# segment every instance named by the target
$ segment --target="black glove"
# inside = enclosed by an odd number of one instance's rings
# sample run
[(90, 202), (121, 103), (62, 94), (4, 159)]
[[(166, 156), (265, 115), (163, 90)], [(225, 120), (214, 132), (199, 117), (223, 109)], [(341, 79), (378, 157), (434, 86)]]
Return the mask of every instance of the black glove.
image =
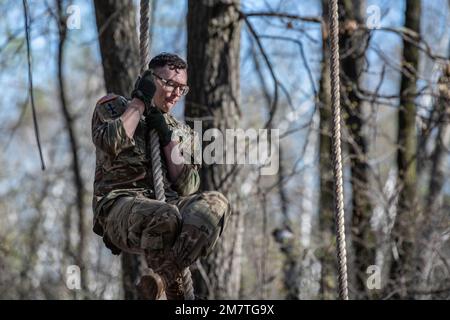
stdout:
[(150, 108), (153, 97), (156, 90), (156, 87), (154, 83), (152, 74), (150, 70), (147, 70), (138, 78), (135, 84), (135, 87), (131, 94), (131, 97), (140, 99), (145, 105), (146, 109)]
[(172, 130), (170, 130), (161, 111), (155, 107), (151, 107), (146, 114), (146, 120), (149, 130), (153, 129), (156, 130), (160, 138), (160, 144), (164, 147), (170, 143), (172, 135)]

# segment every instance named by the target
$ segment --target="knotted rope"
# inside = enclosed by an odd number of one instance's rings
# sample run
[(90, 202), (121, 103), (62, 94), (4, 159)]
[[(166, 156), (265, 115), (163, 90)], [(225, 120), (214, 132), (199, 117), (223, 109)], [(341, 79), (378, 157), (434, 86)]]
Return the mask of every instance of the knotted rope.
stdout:
[[(160, 147), (159, 138), (157, 133), (153, 128), (150, 133), (151, 159), (154, 188), (156, 199), (157, 200), (165, 202), (166, 200), (165, 196), (161, 162)], [(150, 5), (149, 0), (141, 0), (140, 3), (140, 72), (141, 74), (148, 68), (149, 60), (149, 11)], [(194, 300), (194, 293), (191, 273), (188, 266), (182, 271), (183, 278), (184, 294), (186, 300)]]

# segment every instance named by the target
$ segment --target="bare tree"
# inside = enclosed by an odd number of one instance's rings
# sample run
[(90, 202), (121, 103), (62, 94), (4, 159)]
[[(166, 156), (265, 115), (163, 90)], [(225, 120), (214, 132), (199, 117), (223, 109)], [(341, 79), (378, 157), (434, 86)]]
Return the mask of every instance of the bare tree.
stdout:
[(342, 104), (345, 112), (344, 117), (349, 136), (348, 141), (348, 151), (350, 160), (351, 182), (349, 192), (352, 196), (352, 219), (351, 228), (354, 253), (354, 260), (353, 267), (355, 278), (349, 278), (355, 282), (356, 295), (366, 296), (373, 292), (366, 289), (366, 268), (375, 263), (375, 237), (370, 225), (370, 220), (372, 213), (372, 207), (370, 197), (368, 157), (368, 144), (364, 133), (365, 119), (363, 111), (363, 102), (356, 92), (362, 81), (365, 57), (365, 53), (368, 46), (369, 34), (365, 29), (356, 27), (364, 23), (364, 16), (363, 11), (366, 1), (344, 0), (341, 7), (342, 31), (340, 37), (340, 41), (342, 60)]
[[(189, 75), (191, 90), (186, 99), (185, 116), (191, 126), (196, 118), (203, 119), (203, 130), (216, 127), (225, 133), (225, 128), (236, 128), (240, 120), (239, 101), (239, 67), (240, 27), (238, 11), (235, 6), (239, 3), (229, 4), (218, 0), (206, 1), (189, 0), (188, 5), (187, 23), (188, 31), (188, 52), (187, 57), (189, 68)], [(232, 216), (215, 250), (203, 263), (204, 267), (212, 286), (209, 296), (215, 298), (237, 298), (240, 286), (240, 275), (243, 222), (243, 213), (240, 208), (240, 200), (236, 191), (239, 186), (238, 165), (203, 165), (201, 171), (201, 190), (217, 190), (223, 192), (232, 205)], [(207, 289), (199, 285), (197, 280), (197, 293), (205, 295)]]
[(432, 122), (437, 131), (433, 150), (431, 156), (431, 160), (430, 176), (428, 186), (428, 191), (425, 197), (425, 206), (423, 221), (417, 232), (416, 237), (417, 248), (415, 252), (415, 259), (414, 263), (417, 263), (417, 274), (413, 275), (415, 279), (413, 283), (415, 287), (420, 291), (414, 296), (418, 298), (430, 297), (430, 293), (434, 290), (450, 287), (449, 277), (445, 277), (437, 282), (433, 282), (432, 269), (436, 264), (436, 260), (443, 259), (441, 252), (445, 242), (442, 236), (445, 231), (447, 218), (444, 206), (444, 198), (442, 192), (445, 180), (446, 168), (446, 155), (448, 155), (448, 147), (450, 140), (450, 62), (442, 67), (442, 74), (439, 79), (437, 85), (438, 98), (435, 101), (433, 111), (431, 112)]
[[(397, 140), (398, 146), (397, 159), (398, 175), (397, 180), (400, 190), (399, 194), (397, 214), (392, 234), (394, 241), (393, 258), (390, 273), (391, 291), (397, 290), (393, 297), (408, 297), (408, 287), (411, 283), (411, 270), (414, 247), (415, 222), (418, 216), (418, 201), (416, 192), (417, 186), (416, 158), (417, 146), (416, 121), (416, 105), (417, 87), (416, 82), (418, 77), (419, 51), (417, 45), (412, 42), (403, 40), (402, 71), (400, 90), (400, 104), (398, 114), (398, 136)], [(405, 27), (413, 31), (416, 35), (411, 35), (416, 42), (420, 40), (420, 30), (421, 0), (406, 0)]]
[(329, 69), (330, 51), (328, 46), (329, 26), (328, 22), (329, 18), (328, 1), (322, 0), (322, 62), (320, 79), (319, 92), (317, 103), (319, 112), (319, 126), (320, 130), (319, 139), (319, 166), (320, 176), (319, 217), (319, 226), (320, 232), (317, 238), (321, 248), (319, 257), (321, 264), (321, 274), (320, 293), (323, 299), (332, 299), (336, 298), (337, 275), (336, 271), (337, 265), (334, 250), (334, 234), (333, 211), (334, 213), (331, 149), (332, 144), (331, 139), (331, 86)]
[[(285, 261), (283, 267), (283, 282), (286, 293), (286, 299), (291, 300), (295, 300), (299, 298), (299, 287), (298, 256), (295, 252), (295, 243), (292, 231), (290, 218), (288, 212), (289, 203), (288, 198), (288, 191), (284, 182), (286, 178), (287, 174), (285, 166), (283, 162), (284, 156), (284, 147), (281, 143), (279, 146), (279, 169), (277, 175), (277, 190), (279, 199), (282, 218), (281, 227), (274, 229), (272, 233), (274, 237), (275, 241), (279, 243), (280, 249), (285, 257)], [(265, 80), (254, 42), (252, 42), (251, 53), (253, 61), (263, 95), (266, 107), (269, 115), (273, 99)], [(261, 201), (263, 206), (267, 206), (267, 201)], [(266, 214), (268, 208), (263, 208), (263, 213)], [(270, 123), (268, 129), (272, 128), (274, 124)], [(263, 245), (263, 250), (267, 249), (267, 245)], [(268, 217), (264, 217), (263, 220), (266, 221)], [(268, 259), (265, 254), (263, 259)], [(260, 180), (257, 185), (261, 185)], [(264, 231), (264, 237), (267, 235)], [(265, 193), (263, 198), (266, 198)]]

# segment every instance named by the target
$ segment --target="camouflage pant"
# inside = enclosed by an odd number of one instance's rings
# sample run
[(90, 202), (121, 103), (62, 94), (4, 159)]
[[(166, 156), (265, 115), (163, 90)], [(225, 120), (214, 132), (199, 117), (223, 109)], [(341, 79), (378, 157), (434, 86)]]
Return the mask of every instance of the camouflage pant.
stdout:
[(175, 266), (177, 272), (187, 267), (200, 257), (208, 254), (213, 248), (222, 231), (225, 223), (230, 213), (229, 201), (219, 192), (213, 191), (209, 191), (175, 199), (167, 203), (155, 200), (142, 196), (118, 198), (111, 207), (106, 218), (102, 223), (105, 231), (105, 235), (115, 246), (128, 253), (145, 254), (147, 263), (155, 272), (160, 273), (168, 272), (168, 266)]

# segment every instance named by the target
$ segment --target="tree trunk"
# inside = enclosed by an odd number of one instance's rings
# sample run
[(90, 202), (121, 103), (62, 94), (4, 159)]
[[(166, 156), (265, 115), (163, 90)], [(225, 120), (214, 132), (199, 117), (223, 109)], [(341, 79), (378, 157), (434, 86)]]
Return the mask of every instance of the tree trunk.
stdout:
[[(191, 127), (195, 118), (205, 117), (202, 123), (204, 131), (210, 128), (219, 128), (225, 137), (225, 128), (236, 128), (240, 118), (239, 105), (239, 74), (240, 30), (239, 15), (234, 6), (217, 0), (205, 1), (189, 0), (188, 5), (187, 23), (188, 31), (188, 50), (187, 59), (189, 67), (188, 73), (191, 90), (186, 99), (185, 115)], [(240, 283), (240, 273), (243, 224), (243, 215), (236, 187), (240, 186), (237, 173), (240, 168), (236, 165), (209, 165), (203, 164), (201, 171), (201, 190), (220, 190), (230, 201), (232, 208), (232, 215), (213, 253), (203, 261), (204, 267), (211, 283), (211, 292), (206, 292), (206, 287), (196, 278), (196, 293), (200, 295), (207, 295), (211, 298), (222, 299), (238, 298)]]
[[(58, 33), (59, 37), (58, 41), (57, 62), (57, 73), (60, 105), (68, 136), (72, 157), (72, 162), (71, 167), (73, 175), (73, 184), (75, 189), (76, 199), (75, 204), (78, 217), (78, 231), (79, 239), (74, 263), (80, 268), (81, 288), (83, 291), (87, 290), (86, 284), (87, 282), (87, 271), (85, 263), (86, 247), (86, 235), (84, 209), (84, 185), (81, 173), (80, 163), (78, 153), (78, 148), (79, 144), (74, 121), (69, 109), (64, 82), (64, 76), (63, 72), (65, 45), (67, 30), (63, 9), (63, 1), (56, 0), (58, 22)], [(70, 240), (70, 233), (66, 235)]]
[(364, 30), (356, 28), (357, 24), (364, 24), (364, 16), (362, 9), (365, 5), (365, 1), (353, 0), (343, 0), (342, 5), (342, 12), (341, 17), (342, 29), (340, 39), (341, 55), (344, 57), (341, 62), (342, 70), (342, 104), (344, 111), (344, 117), (349, 135), (348, 149), (350, 160), (351, 181), (352, 209), (352, 225), (351, 230), (354, 253), (353, 272), (356, 278), (350, 279), (354, 284), (358, 298), (367, 297), (373, 293), (366, 288), (366, 270), (368, 266), (375, 264), (376, 244), (374, 233), (370, 226), (370, 220), (372, 212), (372, 206), (369, 196), (370, 192), (369, 185), (368, 149), (367, 142), (363, 132), (363, 128), (365, 124), (362, 101), (355, 92), (360, 83), (360, 79), (364, 65), (364, 60), (369, 34)]
[(337, 272), (336, 274), (337, 267), (335, 249), (334, 223), (333, 214), (334, 210), (333, 193), (333, 183), (331, 151), (332, 142), (331, 139), (331, 118), (332, 114), (331, 105), (331, 97), (330, 68), (329, 64), (330, 58), (330, 52), (328, 44), (329, 28), (329, 18), (328, 1), (322, 0), (322, 16), (324, 22), (322, 26), (322, 63), (318, 102), (319, 117), (320, 121), (319, 148), (320, 195), (319, 198), (319, 228), (320, 232), (317, 238), (320, 244), (319, 258), (321, 265), (321, 270), (320, 293), (322, 299), (335, 299), (337, 296)]
[[(416, 84), (419, 59), (419, 53), (416, 45), (404, 40), (402, 59), (402, 70), (400, 98), (400, 105), (398, 113), (398, 136), (397, 141), (398, 145), (397, 160), (399, 192), (398, 208), (395, 223), (392, 232), (395, 248), (390, 273), (390, 291), (397, 290), (393, 297), (408, 298), (408, 291), (411, 280), (411, 268), (415, 228), (415, 222), (418, 216), (416, 192), (417, 185), (416, 158), (417, 139), (416, 128), (416, 110), (415, 101), (417, 89)], [(420, 35), (420, 28), (421, 0), (406, 0), (405, 27)], [(412, 36), (412, 40), (416, 41), (420, 40)]]
[[(106, 89), (107, 93), (114, 93), (128, 97), (133, 87), (139, 72), (139, 58), (135, 9), (131, 0), (122, 1), (106, 0), (94, 0), (96, 19)], [(140, 276), (139, 269), (140, 260), (138, 256), (122, 252), (121, 256), (122, 266), (122, 278), (124, 294), (124, 299), (138, 299), (138, 292), (135, 285)]]
[(129, 96), (139, 71), (139, 59), (138, 42), (135, 9), (131, 0), (122, 1), (106, 0), (94, 0), (97, 27), (106, 89), (107, 93), (113, 93), (126, 96)]
[[(418, 272), (415, 276), (415, 280), (414, 284), (419, 291), (426, 292), (443, 285), (448, 287), (449, 280), (438, 283), (430, 283), (431, 278), (430, 275), (435, 260), (433, 257), (439, 249), (443, 240), (441, 235), (444, 231), (448, 218), (444, 217), (443, 206), (443, 197), (442, 190), (445, 182), (446, 170), (446, 157), (447, 147), (450, 141), (450, 62), (444, 69), (438, 83), (438, 92), (439, 96), (435, 104), (435, 117), (430, 121), (437, 125), (437, 132), (434, 149), (431, 158), (431, 165), (429, 186), (425, 201), (425, 209), (423, 222), (416, 239), (419, 248), (415, 252)], [(417, 294), (414, 298), (430, 298), (430, 295)]]

